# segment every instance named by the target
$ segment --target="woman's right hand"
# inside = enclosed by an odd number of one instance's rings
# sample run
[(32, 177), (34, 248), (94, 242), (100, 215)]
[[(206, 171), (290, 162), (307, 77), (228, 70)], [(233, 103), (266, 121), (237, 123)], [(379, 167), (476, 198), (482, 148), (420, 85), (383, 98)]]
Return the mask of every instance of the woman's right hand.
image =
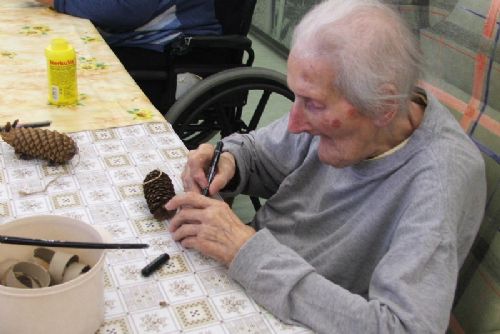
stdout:
[[(200, 145), (197, 149), (189, 151), (188, 156), (188, 160), (181, 177), (185, 191), (191, 191), (201, 193), (203, 188), (208, 186), (207, 172), (209, 168), (215, 149), (213, 145), (205, 143)], [(211, 195), (215, 194), (225, 187), (233, 177), (235, 175), (236, 165), (234, 156), (228, 152), (223, 152), (220, 157), (217, 167), (217, 171), (209, 189), (209, 194)]]

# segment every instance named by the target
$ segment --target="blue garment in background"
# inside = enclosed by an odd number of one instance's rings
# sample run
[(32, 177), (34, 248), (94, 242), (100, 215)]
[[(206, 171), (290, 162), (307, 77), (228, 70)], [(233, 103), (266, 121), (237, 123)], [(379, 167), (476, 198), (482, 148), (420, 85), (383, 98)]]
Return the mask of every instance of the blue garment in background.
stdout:
[(55, 0), (54, 5), (55, 10), (71, 15), (89, 19), (97, 26), (103, 37), (110, 46), (117, 47), (121, 46), (145, 48), (157, 51), (163, 51), (165, 45), (180, 34), (195, 35), (220, 35), (222, 31), (221, 27), (215, 16), (214, 4), (213, 0), (120, 0)]

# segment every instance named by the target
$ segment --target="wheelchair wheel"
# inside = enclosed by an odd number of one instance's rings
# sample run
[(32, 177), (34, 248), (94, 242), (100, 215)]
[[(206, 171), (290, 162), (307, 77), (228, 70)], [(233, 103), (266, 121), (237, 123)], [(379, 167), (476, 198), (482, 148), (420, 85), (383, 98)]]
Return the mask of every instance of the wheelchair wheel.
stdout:
[[(281, 96), (293, 102), (294, 96), (287, 86), (285, 75), (276, 71), (263, 68), (242, 67), (223, 71), (206, 78), (197, 84), (187, 93), (175, 102), (166, 114), (166, 118), (172, 125), (189, 150), (195, 148), (200, 144), (209, 140), (219, 132), (222, 138), (234, 132), (247, 133), (256, 128), (272, 94)], [(246, 106), (249, 98), (249, 94), (256, 95), (258, 100), (255, 104), (255, 108)]]

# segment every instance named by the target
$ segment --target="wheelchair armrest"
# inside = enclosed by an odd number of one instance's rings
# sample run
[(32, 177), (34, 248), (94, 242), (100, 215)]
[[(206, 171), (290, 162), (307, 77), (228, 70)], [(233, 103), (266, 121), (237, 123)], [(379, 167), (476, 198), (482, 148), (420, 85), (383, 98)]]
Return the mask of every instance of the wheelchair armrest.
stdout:
[(192, 49), (201, 48), (227, 48), (245, 51), (249, 55), (246, 64), (250, 66), (253, 62), (254, 58), (254, 52), (251, 47), (252, 41), (245, 36), (239, 35), (224, 35), (222, 36), (181, 36), (176, 39), (166, 47), (166, 52), (172, 57), (184, 55), (192, 51)]

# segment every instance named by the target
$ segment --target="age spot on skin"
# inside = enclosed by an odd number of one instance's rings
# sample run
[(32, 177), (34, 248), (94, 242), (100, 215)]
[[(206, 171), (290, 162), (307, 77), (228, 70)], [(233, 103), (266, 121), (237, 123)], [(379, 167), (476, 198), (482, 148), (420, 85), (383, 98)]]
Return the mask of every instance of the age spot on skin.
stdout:
[(339, 128), (342, 124), (342, 122), (338, 119), (334, 119), (330, 121), (330, 126), (333, 128)]
[(354, 108), (350, 108), (347, 113), (349, 118), (354, 118), (358, 116), (358, 113), (356, 109)]

